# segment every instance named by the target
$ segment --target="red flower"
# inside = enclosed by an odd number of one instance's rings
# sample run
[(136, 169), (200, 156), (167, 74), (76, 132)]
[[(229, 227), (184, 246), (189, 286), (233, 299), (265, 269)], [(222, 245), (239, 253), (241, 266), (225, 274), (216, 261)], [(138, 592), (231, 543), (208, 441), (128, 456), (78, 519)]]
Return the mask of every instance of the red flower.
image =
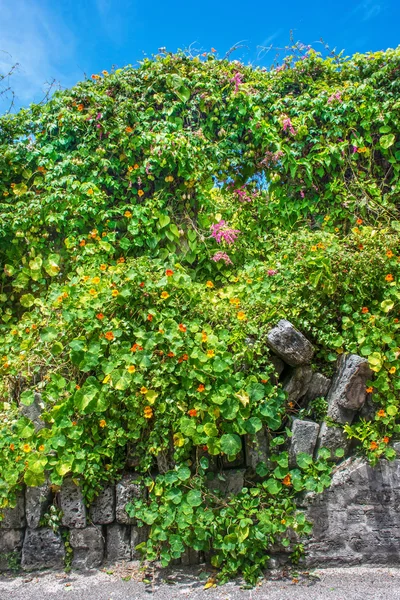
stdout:
[(102, 313), (98, 313), (96, 316), (96, 318), (100, 320), (104, 319), (104, 314)]
[(145, 285), (144, 281), (143, 283), (142, 281), (139, 285), (139, 287), (143, 288)]
[(153, 315), (149, 314), (147, 316), (147, 320), (151, 322), (153, 319)]
[(185, 325), (181, 324), (179, 324), (178, 329), (182, 332), (186, 332), (187, 329)]
[(105, 338), (110, 341), (114, 339), (114, 335), (112, 331), (110, 331), (105, 334)]
[(165, 273), (167, 277), (168, 277), (172, 276), (174, 272), (172, 271), (174, 270), (168, 269), (167, 269)]
[(192, 409), (188, 411), (189, 416), (194, 417), (198, 416), (197, 415), (197, 411), (196, 409)]
[(205, 388), (204, 384), (200, 384), (197, 389), (198, 392), (202, 392), (206, 389)]

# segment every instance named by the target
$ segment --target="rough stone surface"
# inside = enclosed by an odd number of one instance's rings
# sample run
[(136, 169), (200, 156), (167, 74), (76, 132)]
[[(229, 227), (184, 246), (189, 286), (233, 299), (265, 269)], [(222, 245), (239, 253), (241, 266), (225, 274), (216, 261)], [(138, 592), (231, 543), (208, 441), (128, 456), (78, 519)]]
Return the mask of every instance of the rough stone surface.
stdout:
[(125, 509), (127, 503), (135, 499), (143, 498), (146, 490), (141, 486), (137, 480), (137, 476), (133, 475), (126, 475), (116, 486), (116, 519), (118, 523), (125, 524), (136, 524), (136, 519), (129, 517)]
[(400, 554), (400, 514), (398, 507), (400, 496), (400, 460), (389, 462), (383, 460), (375, 467), (371, 467), (365, 460), (350, 458), (337, 467), (332, 479), (332, 485), (320, 495), (311, 494), (308, 499), (309, 505), (307, 517), (314, 523), (312, 537), (307, 545), (306, 552), (307, 561), (310, 566), (316, 564), (333, 565), (386, 564), (398, 565)]
[(106, 557), (108, 561), (113, 562), (121, 560), (131, 560), (131, 527), (128, 525), (119, 525), (117, 522), (107, 527), (106, 544)]
[(59, 494), (60, 507), (63, 513), (62, 520), (62, 524), (67, 527), (74, 528), (82, 528), (86, 527), (86, 509), (81, 490), (71, 479), (66, 479), (62, 485)]
[(268, 457), (268, 440), (266, 432), (264, 429), (262, 429), (254, 435), (245, 435), (245, 448), (246, 466), (250, 468), (255, 469), (258, 463), (262, 461), (267, 463)]
[(0, 571), (7, 571), (15, 565), (15, 562), (19, 563), (20, 561), (24, 535), (24, 529), (8, 529), (0, 531)]
[(289, 461), (292, 466), (296, 466), (296, 455), (301, 452), (313, 455), (317, 440), (320, 427), (318, 423), (297, 419), (293, 421), (292, 434), (289, 456)]
[(269, 331), (267, 338), (267, 343), (274, 353), (289, 365), (294, 367), (310, 363), (313, 357), (314, 349), (312, 345), (303, 334), (296, 329), (288, 320), (280, 320), (275, 328)]
[(395, 442), (393, 445), (393, 447), (396, 453), (397, 457), (400, 457), (400, 442)]
[(142, 543), (147, 541), (149, 536), (149, 527), (145, 526), (141, 527), (133, 526), (131, 528), (131, 556), (132, 560), (140, 560), (142, 556), (140, 552), (136, 550), (136, 546)]
[(27, 526), (32, 529), (40, 527), (40, 521), (50, 506), (52, 499), (52, 493), (49, 484), (47, 483), (37, 487), (27, 487), (25, 493), (25, 506)]
[(300, 366), (293, 369), (283, 381), (283, 388), (287, 395), (287, 401), (295, 403), (303, 398), (307, 393), (313, 374), (311, 368), (308, 366)]
[(216, 490), (220, 491), (223, 495), (234, 494), (239, 493), (244, 486), (244, 481), (245, 469), (240, 469), (224, 472), (223, 475), (224, 481), (216, 477), (207, 483), (210, 490)]
[(24, 570), (33, 570), (49, 568), (62, 568), (64, 564), (64, 558), (65, 554), (64, 545), (60, 535), (53, 532), (50, 528), (30, 529), (28, 528), (25, 535), (22, 552), (22, 558), (21, 565)]
[(70, 542), (73, 552), (72, 568), (81, 570), (82, 569), (89, 569), (99, 567), (102, 563), (104, 555), (104, 539), (101, 527), (91, 526), (82, 529), (72, 529), (70, 535)]
[(35, 393), (33, 402), (30, 406), (21, 405), (19, 409), (23, 416), (27, 418), (32, 421), (35, 427), (35, 431), (39, 431), (39, 430), (44, 428), (45, 424), (40, 418), (45, 408), (45, 404), (42, 400), (41, 394)]
[(24, 494), (22, 493), (17, 496), (17, 502), (15, 508), (5, 509), (3, 512), (4, 517), (2, 521), (0, 521), (0, 529), (20, 529), (26, 526), (25, 513), (25, 503)]
[(305, 396), (305, 400), (307, 403), (321, 397), (325, 398), (327, 395), (331, 384), (331, 380), (320, 373), (313, 373), (307, 392)]
[(285, 363), (278, 357), (273, 355), (269, 358), (271, 362), (274, 367), (277, 377), (279, 378), (283, 371), (285, 367)]
[(325, 422), (321, 424), (318, 439), (317, 448), (325, 447), (331, 451), (331, 461), (338, 461), (339, 459), (335, 457), (335, 451), (340, 448), (343, 448), (346, 454), (348, 450), (350, 445), (350, 441), (347, 437), (343, 430), (337, 427), (329, 427)]
[(351, 423), (357, 410), (361, 409), (366, 399), (366, 381), (372, 377), (373, 373), (369, 368), (367, 359), (354, 354), (347, 354), (341, 356), (336, 373), (334, 377), (327, 397), (328, 403), (328, 415), (335, 421), (339, 423)]
[(115, 486), (106, 486), (95, 499), (90, 507), (89, 512), (90, 520), (95, 524), (109, 524), (113, 522), (115, 518)]
[(202, 562), (201, 559), (201, 553), (198, 551), (194, 550), (191, 548), (186, 548), (185, 552), (184, 553), (181, 557), (181, 564), (185, 566), (196, 565), (200, 564)]

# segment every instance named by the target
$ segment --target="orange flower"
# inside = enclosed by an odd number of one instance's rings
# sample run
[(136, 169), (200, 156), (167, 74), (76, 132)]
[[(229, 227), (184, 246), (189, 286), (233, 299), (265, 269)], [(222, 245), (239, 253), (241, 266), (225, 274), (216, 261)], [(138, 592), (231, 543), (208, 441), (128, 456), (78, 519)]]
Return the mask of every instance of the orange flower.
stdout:
[(356, 221), (357, 226), (358, 225), (361, 225), (363, 222), (364, 221), (360, 218), (359, 217)]
[(397, 323), (395, 324), (399, 323), (399, 319), (397, 318), (395, 318), (394, 321), (394, 323)]
[(388, 444), (390, 440), (390, 438), (386, 436), (383, 438), (383, 442), (386, 444)]
[(79, 104), (77, 107), (77, 110), (81, 112), (82, 110), (83, 112), (84, 106), (83, 104)]
[(72, 421), (72, 426), (76, 426), (77, 425), (77, 421)]
[(152, 314), (148, 314), (147, 316), (147, 320), (151, 322), (153, 320), (153, 316)]
[(143, 283), (142, 281), (139, 285), (139, 287), (143, 288), (145, 285), (144, 281)]
[(367, 387), (365, 391), (367, 392), (365, 393), (372, 393), (373, 391), (373, 387), (369, 386), (371, 387)]
[(189, 416), (193, 417), (197, 416), (197, 411), (196, 409), (192, 409), (188, 411)]
[(37, 325), (35, 324), (33, 324), (31, 328), (33, 329), (31, 330), (36, 330), (37, 329)]
[(98, 313), (96, 316), (97, 319), (100, 320), (104, 319), (104, 314), (102, 313)]
[(106, 427), (106, 422), (103, 418), (101, 421), (100, 419), (99, 426), (102, 428)]
[(215, 48), (212, 47), (211, 50), (211, 52), (215, 53), (216, 52), (217, 52)]
[(86, 241), (85, 240), (81, 240), (79, 243), (80, 246), (82, 247), (86, 245)]
[(77, 390), (81, 389), (81, 386), (77, 384), (75, 387), (76, 391)]
[(133, 132), (133, 128), (129, 126), (125, 128), (126, 133), (131, 133)]
[(144, 417), (147, 419), (149, 419), (153, 417), (153, 411), (151, 407), (150, 406), (146, 406), (144, 409)]
[(132, 213), (131, 212), (127, 210), (127, 211), (124, 212), (124, 216), (127, 218), (131, 218), (132, 217)]
[(390, 368), (389, 371), (390, 374), (394, 374), (396, 371), (396, 366), (395, 368), (394, 366)]
[(107, 70), (103, 70), (102, 73), (105, 77), (106, 76), (109, 74)]
[(169, 293), (166, 291), (164, 291), (162, 292), (160, 297), (163, 299), (167, 299), (169, 297)]
[(237, 316), (238, 320), (242, 320), (246, 319), (246, 316), (244, 312), (243, 311), (239, 311), (237, 314)]
[(134, 344), (133, 345), (130, 350), (133, 352), (140, 351), (144, 349), (136, 343)]
[(369, 309), (367, 307), (363, 307), (361, 311), (364, 315), (365, 314), (369, 312)]
[(386, 414), (384, 410), (382, 409), (380, 409), (377, 414), (377, 416), (382, 418), (386, 417)]
[(144, 385), (143, 387), (141, 387), (140, 392), (141, 394), (145, 394), (149, 391), (148, 390)]
[(14, 451), (15, 450), (15, 446), (14, 443), (11, 443), (10, 446), (11, 451)]
[(30, 331), (30, 328), (26, 328), (25, 331), (27, 333), (31, 332)]
[(95, 289), (91, 288), (89, 291), (89, 294), (93, 296), (97, 296), (98, 293), (97, 292)]
[(129, 166), (128, 169), (129, 172), (132, 172), (133, 170), (133, 166)]
[(211, 289), (211, 288), (215, 287), (214, 286), (213, 282), (209, 280), (209, 281), (206, 282), (206, 287)]
[(101, 271), (105, 271), (107, 269), (107, 265), (105, 264), (101, 264), (99, 268), (100, 268)]
[(120, 264), (124, 263), (125, 262), (125, 258), (124, 257), (120, 257), (119, 259), (118, 257), (117, 263)]
[(110, 332), (106, 332), (105, 337), (106, 339), (110, 341), (114, 339), (114, 335), (112, 331), (108, 331)]
[(206, 332), (204, 330), (201, 335), (202, 335), (202, 341), (203, 343), (207, 341), (208, 337)]
[(261, 382), (264, 384), (268, 382), (268, 379), (261, 379)]
[(371, 441), (370, 446), (370, 450), (374, 451), (374, 450), (378, 449), (378, 445), (375, 441)]
[(114, 297), (117, 297), (119, 295), (119, 291), (115, 289), (113, 291), (112, 289), (112, 294), (110, 294)]
[(140, 189), (138, 191), (138, 196), (141, 197), (144, 195), (144, 191)]
[(130, 365), (127, 367), (127, 371), (132, 374), (133, 373), (137, 370), (136, 369), (134, 365)]
[(186, 326), (181, 323), (181, 324), (178, 325), (178, 327), (179, 331), (184, 332), (186, 332), (187, 329)]
[(38, 166), (37, 170), (42, 173), (45, 173), (46, 171), (46, 169), (42, 166)]
[(210, 357), (210, 358), (215, 356), (215, 351), (211, 349), (207, 351), (207, 356)]
[(170, 351), (167, 355), (167, 356), (171, 358), (175, 356), (174, 353)]
[(235, 305), (236, 307), (240, 306), (240, 299), (238, 298), (232, 298), (229, 300), (230, 304)]
[(291, 478), (290, 474), (287, 474), (282, 481), (283, 485), (288, 486), (292, 485), (291, 484)]
[(187, 361), (189, 357), (187, 356), (189, 355), (185, 354), (177, 360), (179, 361), (177, 362), (182, 363), (183, 361)]
[(94, 75), (91, 75), (91, 77), (93, 80), (97, 80), (100, 79), (100, 76), (96, 74), (92, 74)]
[(200, 384), (197, 389), (198, 392), (202, 392), (206, 389), (205, 388), (204, 384)]
[(139, 165), (136, 163), (135, 162), (134, 168), (135, 170), (139, 169)]
[(363, 250), (364, 247), (363, 244), (359, 244), (358, 247), (359, 250)]
[(41, 453), (42, 452), (44, 451), (45, 447), (44, 445), (40, 445), (38, 449)]
[(87, 194), (89, 195), (93, 195), (94, 192), (92, 188), (90, 188), (87, 190)]
[(174, 272), (172, 271), (174, 270), (168, 269), (167, 269), (165, 273), (167, 277), (168, 277), (172, 276)]
[(392, 251), (390, 250), (389, 249), (386, 253), (386, 255), (388, 258), (392, 258), (394, 255)]
[(385, 280), (389, 282), (393, 281), (393, 279), (394, 279), (392, 274), (388, 274), (385, 276)]
[(22, 448), (25, 453), (29, 453), (31, 450), (31, 448), (29, 444), (24, 444)]

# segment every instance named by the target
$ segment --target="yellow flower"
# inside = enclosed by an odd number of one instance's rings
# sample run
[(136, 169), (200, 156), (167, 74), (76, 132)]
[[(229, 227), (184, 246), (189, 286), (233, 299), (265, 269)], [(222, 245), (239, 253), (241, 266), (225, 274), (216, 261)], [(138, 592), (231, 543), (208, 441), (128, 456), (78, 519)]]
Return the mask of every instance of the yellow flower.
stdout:
[(207, 356), (210, 357), (214, 357), (215, 355), (215, 351), (211, 349), (207, 351)]
[(143, 196), (144, 195), (144, 191), (140, 189), (139, 188), (138, 193), (139, 197)]
[(166, 299), (170, 296), (168, 292), (167, 291), (163, 291), (161, 294), (161, 298), (164, 299)]
[(240, 306), (240, 302), (239, 298), (232, 298), (229, 300), (230, 304), (235, 305), (236, 307)]
[(125, 211), (124, 215), (126, 218), (130, 218), (132, 217), (132, 213), (131, 212), (127, 210), (128, 211)]
[(134, 166), (129, 166), (128, 169), (129, 172), (132, 172), (134, 170), (133, 167)]
[(100, 283), (100, 278), (96, 276), (96, 277), (93, 278), (92, 281), (93, 284), (97, 284)]
[(102, 73), (105, 77), (106, 76), (109, 74), (107, 70), (103, 70)]
[(25, 453), (29, 453), (31, 450), (31, 448), (29, 444), (24, 444), (22, 448)]
[(106, 422), (103, 418), (101, 421), (100, 419), (99, 426), (102, 428), (106, 427)]
[(315, 245), (311, 247), (311, 251), (314, 252), (317, 250), (317, 245), (316, 247)]
[(152, 418), (153, 414), (153, 411), (151, 407), (150, 406), (146, 406), (144, 409), (144, 416), (147, 420), (148, 419)]
[(212, 287), (213, 289), (214, 285), (212, 281), (207, 281), (206, 283), (206, 287), (211, 289)]
[(170, 175), (166, 177), (165, 176), (165, 181), (168, 182), (172, 182), (174, 179), (174, 177)]
[(140, 393), (145, 394), (147, 393), (148, 389), (144, 386), (140, 389)]
[(389, 371), (390, 374), (394, 374), (396, 371), (396, 366), (395, 368), (394, 366), (390, 368)]
[(45, 447), (44, 445), (40, 445), (38, 449), (40, 452), (44, 451)]
[(92, 288), (92, 289), (89, 290), (89, 293), (93, 296), (97, 296), (97, 292), (96, 290)]
[(93, 193), (94, 193), (92, 188), (91, 188), (87, 190), (87, 194), (89, 195), (93, 195)]
[(244, 312), (243, 311), (239, 311), (237, 314), (238, 321), (239, 320), (245, 320), (246, 318), (246, 316)]
[(136, 369), (134, 365), (129, 365), (127, 368), (128, 372), (130, 373), (134, 373)]
[(119, 291), (115, 289), (113, 290), (112, 291), (112, 295), (113, 297), (117, 297), (119, 295)]
[(105, 264), (101, 264), (99, 268), (100, 268), (101, 271), (105, 271), (107, 269), (107, 265)]
[(206, 342), (208, 338), (207, 334), (204, 330), (202, 333), (202, 342)]
[(324, 222), (325, 220), (326, 222), (330, 220), (330, 216), (326, 215), (324, 218)]

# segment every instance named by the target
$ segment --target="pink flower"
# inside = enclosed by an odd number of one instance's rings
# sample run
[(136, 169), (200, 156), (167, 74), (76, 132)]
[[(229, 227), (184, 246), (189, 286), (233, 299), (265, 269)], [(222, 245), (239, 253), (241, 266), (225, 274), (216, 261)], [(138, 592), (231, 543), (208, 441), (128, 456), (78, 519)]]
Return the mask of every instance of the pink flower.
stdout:
[(358, 147), (354, 145), (352, 147), (352, 153), (357, 153), (358, 149)]
[(285, 117), (282, 122), (283, 130), (285, 133), (288, 129), (291, 135), (296, 135), (296, 132), (289, 117)]
[(304, 200), (305, 195), (303, 190), (301, 190), (300, 193), (301, 198), (303, 198)]
[(214, 261), (214, 262), (218, 262), (222, 260), (224, 261), (226, 265), (233, 264), (231, 260), (228, 255), (224, 252), (219, 251), (210, 259)]
[(332, 103), (335, 100), (339, 101), (337, 102), (342, 102), (341, 96), (341, 92), (339, 91), (331, 95), (328, 99), (328, 104)]
[(242, 80), (243, 75), (238, 72), (237, 72), (230, 81), (231, 82), (235, 84), (235, 92), (236, 94), (239, 90), (239, 86), (243, 83)]
[(211, 226), (211, 236), (220, 244), (222, 240), (229, 244), (233, 244), (237, 237), (241, 232), (240, 230), (236, 230), (228, 227), (225, 221), (222, 220), (217, 223)]
[(278, 272), (278, 271), (273, 269), (269, 269), (267, 272), (268, 277), (269, 276), (273, 276), (277, 274)]

